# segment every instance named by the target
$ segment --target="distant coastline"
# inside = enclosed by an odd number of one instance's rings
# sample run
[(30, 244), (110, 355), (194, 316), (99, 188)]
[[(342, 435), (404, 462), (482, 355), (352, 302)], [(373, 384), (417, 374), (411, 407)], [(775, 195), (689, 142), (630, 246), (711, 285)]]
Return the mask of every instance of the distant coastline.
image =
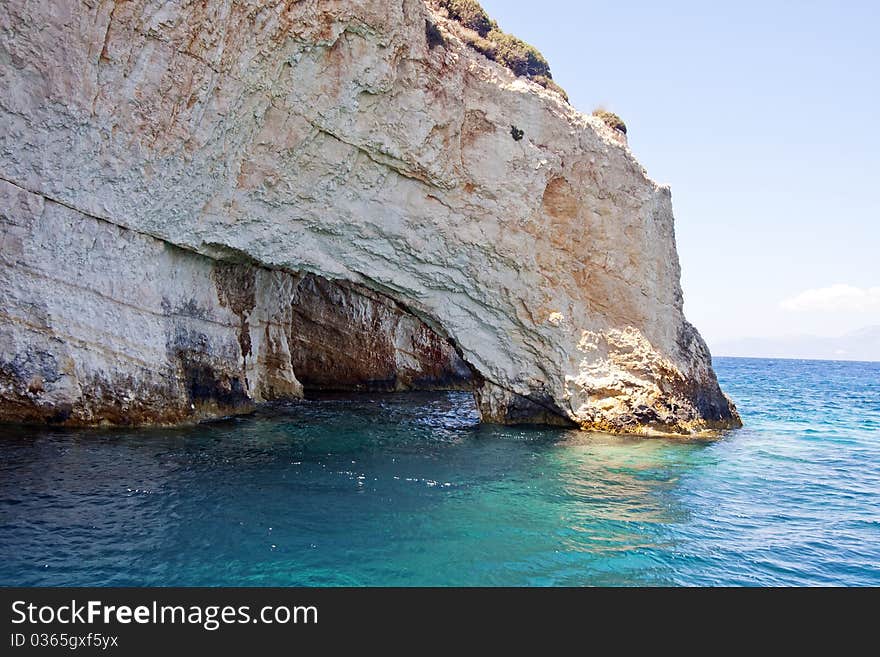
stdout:
[(713, 356), (720, 357), (755, 358), (797, 360), (812, 360), (874, 362), (880, 361), (880, 326), (870, 326), (838, 337), (794, 336), (767, 338), (747, 338), (717, 342), (710, 345)]
[(776, 357), (754, 356), (735, 356), (720, 354), (713, 354), (713, 361), (722, 359), (735, 360), (779, 361), (794, 362), (800, 362), (804, 361), (815, 362), (844, 363), (864, 363), (869, 364), (880, 363), (880, 360), (859, 360), (843, 358), (816, 358), (794, 357)]

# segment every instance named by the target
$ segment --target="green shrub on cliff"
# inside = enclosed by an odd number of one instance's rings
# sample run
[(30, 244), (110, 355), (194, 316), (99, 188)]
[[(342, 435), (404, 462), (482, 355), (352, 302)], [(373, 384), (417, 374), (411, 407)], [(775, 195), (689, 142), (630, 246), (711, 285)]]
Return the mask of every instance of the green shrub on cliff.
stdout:
[(592, 115), (600, 119), (608, 126), (625, 134), (627, 133), (627, 127), (623, 120), (616, 114), (600, 108), (593, 111)]
[(489, 59), (493, 61), (497, 61), (497, 45), (488, 39), (480, 36), (477, 33), (470, 30), (463, 30), (457, 34), (465, 44), (484, 55)]
[(493, 42), (497, 46), (496, 60), (512, 70), (516, 75), (529, 77), (540, 76), (551, 78), (549, 66), (546, 60), (538, 50), (515, 36), (494, 29), (488, 35), (488, 40)]
[(549, 64), (542, 54), (534, 47), (520, 39), (501, 30), (496, 22), (492, 20), (476, 0), (434, 0), (433, 5), (462, 27), (455, 32), (466, 44), (486, 57), (503, 65), (519, 76), (527, 77), (544, 87), (560, 94), (568, 103), (568, 97), (564, 90), (552, 80)]
[(438, 0), (438, 5), (446, 10), (450, 18), (457, 21), (464, 26), (476, 32), (482, 37), (486, 37), (489, 32), (497, 26), (489, 17), (485, 11), (476, 0)]

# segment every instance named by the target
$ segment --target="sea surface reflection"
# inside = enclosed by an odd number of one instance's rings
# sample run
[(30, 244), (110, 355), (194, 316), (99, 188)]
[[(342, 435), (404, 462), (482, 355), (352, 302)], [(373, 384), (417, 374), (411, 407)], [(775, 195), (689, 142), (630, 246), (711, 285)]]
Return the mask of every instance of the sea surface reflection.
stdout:
[(821, 365), (791, 361), (718, 360), (717, 368), (723, 384), (739, 403), (747, 427), (714, 440), (646, 439), (531, 427), (493, 427), (478, 424), (471, 397), (464, 393), (368, 395), (270, 407), (251, 417), (175, 430), (68, 430), (4, 427), (0, 438), (0, 585), (553, 585), (880, 584), (880, 364)]

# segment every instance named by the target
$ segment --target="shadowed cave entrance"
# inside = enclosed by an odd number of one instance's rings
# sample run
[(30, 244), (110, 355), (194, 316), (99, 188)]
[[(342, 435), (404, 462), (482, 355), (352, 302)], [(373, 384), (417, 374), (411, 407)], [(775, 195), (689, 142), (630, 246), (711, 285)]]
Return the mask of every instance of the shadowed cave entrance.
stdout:
[[(202, 244), (198, 253), (49, 201), (53, 212), (24, 214), (21, 225), (0, 216), (0, 228), (15, 236), (9, 255), (13, 275), (0, 286), (9, 316), (0, 325), (0, 422), (43, 423), (70, 426), (116, 426), (189, 424), (253, 412), (259, 403), (296, 399), (325, 393), (472, 390), (482, 421), (505, 424), (556, 423), (565, 417), (548, 391), (485, 378), (463, 356), (454, 336), (446, 334), (440, 318), (420, 311), (416, 303), (363, 275), (352, 281), (327, 278), (300, 270), (268, 266), (237, 249), (212, 242)], [(28, 200), (21, 208), (44, 207)], [(16, 193), (30, 199), (29, 192), (20, 188)]]
[(291, 305), (291, 332), (288, 338), (291, 366), (307, 398), (330, 392), (384, 392), (418, 390), (472, 390), (480, 378), (461, 357), (450, 340), (442, 336), (391, 299), (356, 284), (304, 274), (297, 286)]
[(290, 332), (287, 337), (290, 367), (301, 384), (305, 398), (316, 398), (331, 393), (467, 390), (474, 393), (474, 400), (483, 420), (508, 424), (547, 424), (571, 427), (571, 423), (549, 398), (533, 399), (510, 393), (487, 381), (462, 357), (453, 341), (426, 324), (409, 309), (387, 296), (355, 283), (327, 279), (311, 274), (300, 274), (290, 306)]

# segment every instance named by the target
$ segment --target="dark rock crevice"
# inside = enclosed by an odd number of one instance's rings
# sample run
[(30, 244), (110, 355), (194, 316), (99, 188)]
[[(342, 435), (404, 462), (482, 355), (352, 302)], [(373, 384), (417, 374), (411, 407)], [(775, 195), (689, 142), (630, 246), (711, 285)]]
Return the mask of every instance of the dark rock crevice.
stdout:
[(471, 389), (472, 371), (448, 340), (391, 300), (355, 284), (306, 274), (301, 277), (291, 299), (292, 325), (291, 359), (294, 369), (306, 392), (326, 390), (364, 390), (369, 391)]

